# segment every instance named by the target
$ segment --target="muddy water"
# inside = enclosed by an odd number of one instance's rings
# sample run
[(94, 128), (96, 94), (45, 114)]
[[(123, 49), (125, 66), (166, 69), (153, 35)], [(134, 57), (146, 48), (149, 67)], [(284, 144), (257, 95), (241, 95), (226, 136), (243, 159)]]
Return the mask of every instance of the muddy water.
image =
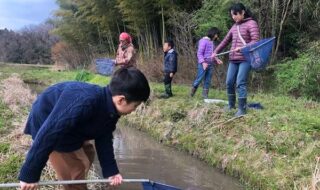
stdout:
[[(114, 145), (116, 158), (121, 172), (124, 178), (131, 179), (149, 179), (153, 181), (159, 182), (176, 186), (183, 189), (194, 190), (237, 190), (244, 189), (237, 180), (222, 174), (215, 169), (196, 159), (186, 154), (160, 144), (142, 132), (136, 130), (128, 127), (118, 127), (114, 134)], [(135, 190), (141, 189), (140, 184), (125, 183), (120, 189), (126, 189)]]

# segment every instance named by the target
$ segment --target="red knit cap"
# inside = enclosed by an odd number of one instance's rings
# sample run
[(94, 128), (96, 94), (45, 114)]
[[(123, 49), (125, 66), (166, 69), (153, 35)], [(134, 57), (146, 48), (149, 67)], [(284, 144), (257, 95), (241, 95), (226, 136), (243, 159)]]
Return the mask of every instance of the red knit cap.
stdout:
[(128, 33), (124, 32), (122, 32), (119, 37), (120, 40), (123, 40), (127, 42), (128, 43), (132, 43), (132, 39), (130, 35)]

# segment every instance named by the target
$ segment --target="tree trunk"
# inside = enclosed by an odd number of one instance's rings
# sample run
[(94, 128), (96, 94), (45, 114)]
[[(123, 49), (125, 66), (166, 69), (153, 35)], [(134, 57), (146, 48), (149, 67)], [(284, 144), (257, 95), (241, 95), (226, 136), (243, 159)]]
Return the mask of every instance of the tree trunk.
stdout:
[(162, 43), (163, 45), (166, 38), (165, 33), (165, 27), (164, 14), (163, 5), (161, 5), (161, 9), (162, 23)]
[[(274, 55), (275, 57), (278, 51), (279, 46), (282, 32), (284, 22), (285, 22), (288, 12), (289, 6), (291, 2), (291, 0), (288, 0), (286, 3), (284, 8), (283, 9), (280, 23), (278, 36), (277, 39), (276, 49), (275, 50)], [(274, 58), (273, 59), (274, 61)]]

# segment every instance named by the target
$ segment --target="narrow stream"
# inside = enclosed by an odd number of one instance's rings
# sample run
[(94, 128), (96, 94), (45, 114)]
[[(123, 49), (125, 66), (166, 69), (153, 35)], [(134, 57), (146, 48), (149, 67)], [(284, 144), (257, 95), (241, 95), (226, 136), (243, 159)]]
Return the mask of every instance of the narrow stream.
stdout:
[[(215, 169), (185, 153), (180, 152), (172, 148), (160, 144), (146, 134), (135, 129), (128, 127), (121, 126), (114, 132), (114, 145), (116, 158), (121, 172), (124, 178), (133, 179), (149, 179), (153, 181), (175, 186), (188, 190), (237, 190), (244, 189), (242, 185), (236, 180), (221, 173)], [(139, 184), (125, 184), (119, 189), (124, 189), (137, 190), (142, 188)]]

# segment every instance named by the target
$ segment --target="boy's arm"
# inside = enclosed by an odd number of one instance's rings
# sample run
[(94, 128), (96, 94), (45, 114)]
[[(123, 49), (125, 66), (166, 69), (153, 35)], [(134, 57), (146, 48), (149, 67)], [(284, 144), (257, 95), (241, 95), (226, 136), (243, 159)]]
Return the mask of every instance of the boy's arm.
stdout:
[(115, 159), (113, 145), (113, 136), (111, 130), (110, 133), (99, 138), (95, 139), (95, 144), (99, 161), (102, 169), (103, 177), (107, 178), (111, 176), (113, 176), (119, 173), (119, 170)]
[[(84, 102), (79, 98), (75, 98), (69, 94), (66, 94), (61, 97), (48, 117), (42, 125), (36, 136), (28, 153), (25, 161), (20, 171), (19, 180), (28, 183), (34, 183), (39, 181), (42, 170), (46, 164), (50, 154), (53, 150), (56, 144), (60, 137), (62, 137), (64, 133), (69, 131), (76, 127), (78, 124), (90, 116), (91, 112), (91, 106), (89, 102)], [(61, 99), (66, 100), (66, 99), (71, 101), (61, 101)]]
[(172, 74), (176, 73), (177, 69), (177, 57), (176, 53), (172, 53), (171, 55), (170, 53), (169, 62), (169, 67), (170, 73), (174, 73)]

